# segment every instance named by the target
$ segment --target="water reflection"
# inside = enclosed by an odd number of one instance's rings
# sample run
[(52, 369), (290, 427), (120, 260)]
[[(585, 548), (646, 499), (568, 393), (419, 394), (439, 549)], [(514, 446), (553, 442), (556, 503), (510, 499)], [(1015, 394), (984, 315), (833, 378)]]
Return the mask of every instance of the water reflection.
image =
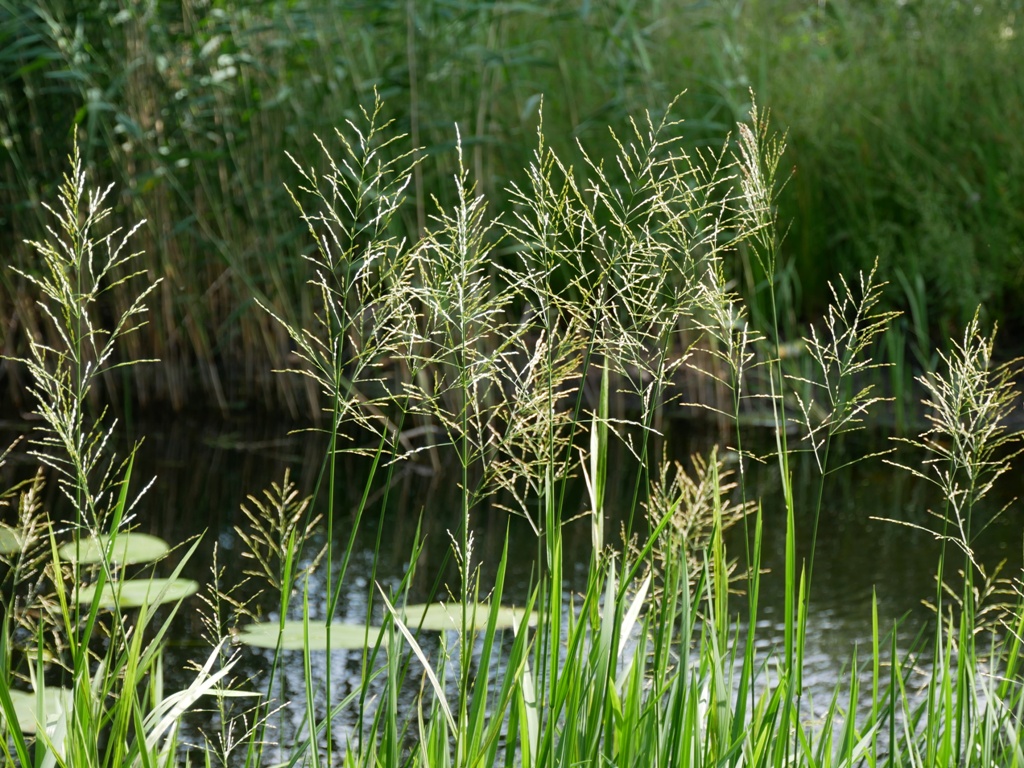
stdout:
[[(812, 717), (827, 707), (837, 681), (847, 676), (855, 650), (862, 660), (871, 652), (872, 600), (876, 599), (883, 636), (898, 625), (897, 649), (905, 654), (930, 616), (922, 601), (934, 597), (939, 544), (925, 532), (872, 518), (885, 518), (918, 525), (932, 525), (927, 511), (940, 503), (931, 486), (875, 458), (827, 477), (814, 552), (805, 676)], [(148, 422), (138, 430), (146, 435), (135, 463), (135, 478), (157, 478), (136, 511), (139, 529), (177, 543), (202, 534), (201, 542), (184, 575), (208, 584), (216, 546), (225, 585), (243, 581), (244, 564), (236, 527), (245, 524), (238, 508), (273, 482), (281, 482), (287, 469), (302, 494), (311, 493), (317, 484), (327, 439), (319, 433), (287, 434), (281, 424), (220, 423), (177, 418), (167, 423)], [(456, 529), (459, 506), (458, 486), (451, 475), (423, 473), (416, 467), (395, 467), (388, 486), (373, 489), (373, 502), (357, 531), (336, 620), (381, 622), (384, 612), (374, 586), (393, 594), (411, 569), (409, 559), (417, 532), (423, 543), (410, 584), (410, 601), (426, 601), (458, 584), (458, 568), (451, 556), (449, 529)], [(744, 465), (747, 496), (763, 499), (764, 537), (760, 610), (756, 625), (757, 649), (777, 652), (783, 645), (785, 511), (779, 504), (781, 483), (776, 463)], [(494, 506), (474, 510), (474, 549), (485, 583), (490, 583), (506, 540), (510, 554), (504, 602), (521, 604), (537, 574), (538, 546), (530, 524)], [(369, 460), (346, 457), (339, 466), (334, 517), (335, 546), (343, 548), (351, 534)], [(801, 563), (809, 568), (819, 476), (811, 456), (792, 460)], [(975, 545), (979, 558), (990, 565), (1007, 558), (1009, 573), (1021, 567), (1020, 524), (1010, 515), (989, 527)], [(576, 520), (565, 527), (566, 595), (582, 589), (591, 552), (591, 533), (587, 520)], [(171, 650), (166, 667), (170, 678), (190, 659), (203, 659), (202, 626), (197, 609), (181, 612), (181, 641)], [(332, 659), (332, 699), (351, 694), (362, 661), (360, 652), (337, 652)], [(637, 478), (620, 474), (609, 483), (607, 534), (618, 531)], [(681, 423), (662, 450), (684, 461), (692, 453), (710, 450), (709, 436)], [(282, 681), (284, 698), (303, 699), (305, 686), (301, 654), (286, 653)], [(248, 648), (240, 654), (239, 677), (264, 679), (270, 656)], [(322, 566), (310, 579), (311, 613), (315, 620), (325, 616), (326, 577)], [(586, 510), (584, 487), (578, 482), (566, 494), (566, 519)], [(252, 603), (253, 613), (276, 619), (277, 598), (267, 590)], [(5, 480), (23, 478), (35, 469), (30, 457), (11, 458)], [(737, 527), (728, 540), (731, 555), (743, 558), (745, 531)], [(878, 446), (848, 443), (839, 465)], [(306, 550), (306, 558), (327, 541), (322, 530)], [(731, 605), (742, 619), (747, 599), (737, 595)], [(990, 505), (998, 509), (1015, 489), (1007, 487)], [(437, 653), (440, 639), (425, 639), (425, 651)], [(326, 514), (325, 493), (320, 493), (315, 511)], [(257, 585), (251, 581), (243, 590), (245, 598), (257, 594)], [(61, 500), (52, 486), (47, 504), (57, 507)], [(326, 661), (320, 653), (314, 661), (323, 679)], [(302, 708), (294, 707), (283, 717), (302, 718)], [(862, 684), (870, 685), (870, 669), (861, 671)], [(284, 727), (299, 728), (299, 720)]]

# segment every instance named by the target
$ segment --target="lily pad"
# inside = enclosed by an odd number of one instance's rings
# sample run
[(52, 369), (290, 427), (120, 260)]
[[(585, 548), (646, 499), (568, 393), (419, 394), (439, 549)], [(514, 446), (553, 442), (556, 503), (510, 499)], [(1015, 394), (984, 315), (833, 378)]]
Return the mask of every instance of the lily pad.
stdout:
[[(161, 558), (170, 550), (168, 544), (160, 538), (151, 535), (138, 533), (118, 533), (110, 554), (110, 561), (121, 565), (152, 562)], [(70, 542), (62, 546), (59, 551), (61, 557), (68, 561), (83, 564), (92, 564), (102, 562), (110, 545), (111, 535), (105, 534), (81, 539), (77, 544)]]
[[(403, 613), (403, 620), (410, 629), (420, 628), (435, 631), (461, 631), (463, 613), (461, 604), (455, 603), (410, 604), (405, 607)], [(496, 629), (512, 628), (517, 620), (521, 625), (525, 622), (527, 626), (535, 626), (537, 622), (537, 613), (532, 613), (527, 617), (523, 609), (504, 606), (499, 606), (497, 610)], [(484, 630), (487, 626), (491, 607), (487, 602), (468, 605), (466, 612), (468, 628), (474, 630)]]
[[(38, 728), (37, 715), (37, 698), (38, 692), (29, 692), (11, 689), (10, 693), (19, 727), (23, 734), (29, 734), (36, 733)], [(45, 721), (44, 725), (52, 723), (65, 714), (71, 711), (74, 693), (71, 689), (48, 687), (43, 690), (43, 701), (42, 714)], [(4, 719), (0, 709), (0, 722)]]
[(21, 551), (23, 546), (21, 532), (6, 525), (0, 524), (0, 555), (6, 555), (15, 554)]
[[(126, 580), (105, 584), (101, 594), (100, 603), (101, 607), (113, 608), (117, 603), (123, 608), (134, 608), (144, 606), (176, 602), (195, 593), (200, 588), (196, 581), (188, 579), (180, 579), (153, 578), (150, 579)], [(96, 593), (95, 584), (75, 590), (75, 600), (79, 603), (91, 603)]]
[[(272, 649), (277, 649), (279, 632), (281, 636), (281, 648), (285, 650), (302, 650), (305, 646), (305, 629), (303, 621), (286, 621), (283, 630), (278, 622), (260, 623), (246, 626), (241, 629), (238, 639), (240, 643), (253, 647)], [(375, 646), (382, 628), (336, 622), (331, 625), (330, 644), (331, 650), (356, 649)], [(327, 650), (327, 629), (324, 623), (310, 621), (308, 625), (308, 641), (310, 650)], [(387, 637), (384, 635), (382, 644), (386, 645)]]

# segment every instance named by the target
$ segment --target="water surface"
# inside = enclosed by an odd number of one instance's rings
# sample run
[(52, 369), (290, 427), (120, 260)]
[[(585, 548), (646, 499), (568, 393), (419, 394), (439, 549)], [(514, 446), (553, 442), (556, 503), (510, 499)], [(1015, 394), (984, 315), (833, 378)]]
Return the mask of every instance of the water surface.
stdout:
[[(934, 487), (873, 457), (829, 476), (823, 493), (813, 565), (805, 675), (813, 710), (826, 707), (837, 681), (846, 680), (855, 648), (861, 659), (870, 654), (872, 601), (876, 599), (883, 633), (898, 625), (898, 648), (905, 653), (931, 615), (922, 602), (934, 598), (939, 543), (927, 533), (892, 521), (935, 527), (928, 510), (942, 508)], [(311, 494), (318, 482), (327, 439), (318, 433), (288, 434), (287, 424), (184, 419), (140, 424), (134, 431), (146, 434), (135, 463), (136, 490), (152, 477), (155, 483), (138, 504), (135, 521), (139, 529), (175, 543), (202, 536), (185, 574), (205, 584), (212, 580), (215, 548), (223, 587), (238, 583), (255, 564), (242, 558), (244, 546), (236, 529), (247, 525), (240, 509), (272, 484), (284, 482), (286, 470), (301, 495)], [(372, 503), (357, 530), (353, 518), (363, 491), (368, 460), (345, 456), (336, 477), (335, 544), (340, 552), (355, 529), (353, 555), (342, 589), (337, 619), (363, 622), (373, 590), (395, 591), (410, 571), (410, 556), (418, 533), (423, 544), (410, 582), (410, 601), (428, 600), (459, 582), (448, 531), (457, 531), (459, 507), (457, 474), (443, 464), (439, 470), (426, 461), (395, 469), (389, 486), (372, 487)], [(776, 463), (743, 465), (748, 495), (762, 500), (764, 520), (763, 576), (756, 628), (758, 647), (765, 652), (782, 647), (786, 514), (779, 504), (781, 483)], [(537, 540), (529, 524), (497, 507), (475, 509), (474, 555), (488, 584), (506, 541), (510, 554), (504, 601), (522, 603), (537, 573)], [(1022, 526), (1013, 507), (974, 543), (980, 560), (991, 567), (1006, 559), (1006, 572), (1020, 573)], [(810, 568), (811, 542), (820, 475), (812, 458), (807, 454), (792, 461), (801, 561)], [(189, 679), (183, 664), (206, 654), (198, 602), (182, 611), (167, 665), (170, 686)], [(566, 594), (583, 588), (591, 552), (591, 524), (582, 519), (565, 523)], [(715, 437), (693, 423), (680, 421), (671, 426), (661, 451), (686, 463), (693, 452), (708, 453)], [(613, 541), (632, 493), (636, 477), (619, 473), (610, 477), (608, 539)], [(340, 652), (332, 660), (333, 696), (348, 694), (357, 680), (360, 654)], [(304, 683), (301, 654), (286, 654), (284, 696), (301, 697)], [(258, 680), (267, 673), (268, 653), (242, 650), (239, 666), (240, 675)], [(884, 446), (883, 440), (862, 439), (833, 454), (836, 467)], [(326, 615), (324, 564), (309, 582), (312, 618)], [(251, 611), (264, 618), (277, 619), (277, 597), (267, 590), (251, 602)], [(586, 509), (583, 485), (575, 482), (566, 493), (566, 520)], [(24, 477), (32, 471), (31, 457), (14, 455), (5, 470), (8, 478)], [(730, 555), (743, 558), (745, 532), (738, 526), (729, 536)], [(999, 509), (1015, 492), (1013, 477), (986, 508)], [(306, 560), (327, 538), (322, 525), (304, 551)], [(381, 601), (374, 595), (371, 619), (382, 619)], [(252, 580), (237, 594), (250, 597), (259, 591)], [(326, 493), (320, 492), (314, 511), (326, 513)], [(622, 455), (610, 461), (611, 468), (629, 465)], [(746, 600), (737, 595), (733, 606), (742, 615)], [(897, 454), (905, 462), (920, 462), (921, 456)], [(51, 488), (49, 503), (60, 504)]]

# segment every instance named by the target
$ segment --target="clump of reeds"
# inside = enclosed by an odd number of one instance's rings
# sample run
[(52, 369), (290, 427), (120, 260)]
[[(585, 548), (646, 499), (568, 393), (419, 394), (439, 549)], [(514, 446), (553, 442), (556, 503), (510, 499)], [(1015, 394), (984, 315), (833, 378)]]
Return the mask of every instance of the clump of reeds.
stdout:
[[(977, 314), (949, 353), (940, 353), (937, 369), (918, 379), (925, 392), (927, 428), (917, 438), (900, 440), (921, 458), (912, 463), (905, 457), (890, 462), (939, 489), (943, 507), (929, 511), (936, 521), (930, 526), (899, 522), (922, 530), (942, 543), (936, 575), (935, 624), (930, 649), (932, 667), (922, 694), (914, 702), (904, 701), (900, 713), (906, 723), (924, 722), (923, 734), (895, 730), (890, 719), (889, 737), (908, 758), (931, 764), (1013, 764), (1022, 760), (1017, 729), (1024, 703), (1018, 674), (1024, 597), (1012, 587), (1020, 578), (1005, 577), (979, 560), (974, 551), (975, 538), (1010, 505), (994, 510), (985, 502), (997, 480), (1010, 471), (1021, 452), (1022, 432), (1011, 427), (1011, 416), (1018, 406), (1016, 384), (1020, 361), (995, 362), (994, 351), (995, 332), (984, 334)], [(903, 672), (893, 674), (893, 682), (904, 686)], [(950, 546), (963, 557), (959, 565), (951, 555)]]
[[(451, 206), (439, 205), (415, 241), (396, 236), (394, 225), (415, 175), (416, 154), (403, 151), (379, 100), (337, 135), (337, 151), (321, 142), (323, 172), (295, 163), (304, 182), (291, 192), (312, 240), (311, 325), (273, 311), (324, 411), (330, 446), (311, 502), (286, 480), (252, 501), (241, 537), (251, 556), (249, 575), (277, 591), (276, 644), (263, 698), (237, 714), (224, 701), (246, 692), (228, 683), (234, 659), (222, 646), (232, 621), (255, 619), (244, 600), (219, 589), (216, 565), (205, 627), (214, 651), (186, 692), (166, 696), (143, 678), (157, 674), (166, 621), (145, 641), (149, 609), (132, 625), (116, 610), (107, 637), (97, 634), (98, 597), (80, 613), (71, 607), (57, 555), (50, 571), (73, 684), (72, 721), (65, 736), (37, 740), (39, 762), (170, 764), (183, 711), (205, 692), (218, 693), (219, 733), (210, 735), (209, 761), (266, 763), (274, 710), (297, 711), (294, 730), (278, 732), (278, 761), (296, 765), (728, 765), (805, 766), (895, 763), (952, 766), (979, 759), (985, 766), (1021, 763), (1016, 723), (1024, 706), (1018, 674), (1020, 610), (984, 656), (977, 650), (975, 613), (950, 630), (936, 628), (935, 659), (922, 700), (909, 691), (909, 670), (895, 655), (885, 677), (877, 622), (870, 654), (872, 691), (838, 685), (823, 711), (804, 699), (803, 675), (814, 561), (799, 562), (796, 517), (787, 431), (793, 406), (821, 474), (814, 520), (828, 495), (830, 445), (880, 400), (860, 378), (874, 366), (868, 354), (892, 315), (881, 309), (875, 272), (838, 282), (822, 326), (804, 340), (809, 366), (798, 373), (784, 367), (774, 284), (768, 286), (772, 321), (762, 337), (749, 328), (727, 280), (727, 256), (739, 249), (771, 274), (778, 266), (777, 199), (783, 143), (760, 112), (739, 129), (739, 149), (712, 155), (686, 153), (669, 118), (634, 121), (604, 162), (582, 148), (583, 176), (547, 147), (542, 129), (525, 185), (513, 187), (515, 218), (493, 217), (459, 149)], [(137, 325), (146, 289), (109, 333), (86, 312), (107, 288), (95, 280), (131, 263), (112, 234), (98, 253), (79, 227), (84, 182), (77, 168), (64, 187), (66, 246), (40, 247), (50, 276), (31, 276), (49, 297), (66, 349), (37, 348), (29, 359), (47, 430), (37, 442), (41, 460), (58, 470), (80, 530), (117, 533), (130, 517), (130, 464), (104, 463), (111, 428), (85, 416), (87, 385), (114, 361), (114, 342)], [(450, 535), (457, 583), (447, 585), (446, 628), (435, 642), (425, 617), (407, 604), (416, 550), (402, 586), (371, 588), (352, 689), (339, 694), (331, 640), (356, 537), (377, 482), (387, 487), (397, 465), (415, 461), (455, 464), (461, 512)], [(786, 521), (784, 645), (765, 657), (755, 643), (763, 520), (744, 482), (743, 462), (751, 459), (736, 434), (737, 486), (715, 453), (686, 472), (660, 460), (654, 447), (667, 406), (681, 400), (679, 372), (693, 358), (730, 394), (734, 426), (751, 400), (770, 406)], [(937, 532), (964, 551), (966, 570), (978, 569), (970, 545), (977, 505), (1014, 456), (1005, 427), (1012, 378), (1007, 368), (990, 369), (991, 343), (972, 324), (945, 377), (929, 378), (934, 429), (917, 442), (936, 451), (943, 466), (914, 470), (940, 483), (950, 505)], [(538, 536), (535, 587), (509, 618), (502, 610), (508, 546), (485, 584), (472, 533), (486, 508), (522, 514)], [(621, 543), (607, 536), (609, 443), (621, 439), (633, 474)], [(591, 525), (593, 553), (581, 593), (565, 593), (562, 527), (582, 515)], [(283, 671), (286, 623), (298, 619), (305, 703), (276, 701), (275, 676)], [(358, 452), (372, 468), (356, 510), (340, 510), (336, 489), (338, 453)], [(748, 616), (733, 608), (736, 566), (726, 549), (725, 530), (741, 523), (749, 536), (742, 568)], [(319, 533), (314, 504), (325, 511), (326, 551), (304, 551)], [(312, 576), (325, 586), (324, 615), (311, 615)], [(32, 759), (24, 734), (7, 727), (21, 764)], [(587, 487), (582, 507), (570, 504), (569, 484), (579, 476)], [(766, 371), (764, 392), (743, 375), (755, 365)], [(334, 545), (342, 514), (349, 515), (347, 544)], [(491, 259), (496, 248), (517, 254), (514, 266)], [(95, 578), (111, 582), (116, 572), (107, 557)], [(323, 685), (314, 674), (313, 654), (323, 651)], [(0, 706), (10, 724), (12, 704), (0, 685)], [(89, 653), (93, 638), (105, 645), (99, 665)], [(986, 666), (1007, 671), (1005, 681), (986, 676)], [(976, 605), (968, 576), (962, 603)], [(83, 221), (103, 221), (90, 207)], [(313, 646), (315, 627), (327, 643)]]
[[(455, 459), (462, 511), (451, 541), (459, 582), (449, 586), (455, 630), (433, 647), (403, 611), (404, 592), (382, 592), (388, 657), (363, 653), (358, 696), (331, 703), (318, 718), (308, 703), (300, 759), (329, 763), (337, 750), (351, 763), (551, 765), (573, 763), (839, 765), (875, 764), (885, 748), (909, 755), (964, 756), (980, 742), (951, 741), (975, 717), (988, 717), (983, 748), (991, 755), (1013, 755), (1007, 716), (979, 715), (967, 693), (923, 706), (907, 691), (906, 672), (897, 658), (887, 681), (880, 670), (886, 640), (876, 630), (870, 656), (875, 671), (867, 717), (857, 678), (821, 711), (805, 701), (802, 682), (813, 565), (797, 559), (796, 505), (789, 479), (791, 412), (821, 473), (814, 520), (827, 496), (831, 445), (883, 399), (872, 390), (870, 352), (894, 314), (879, 308), (882, 285), (873, 271), (837, 284), (822, 327), (803, 340), (808, 364), (798, 372), (784, 366), (779, 324), (764, 329), (774, 353), (756, 359), (765, 342), (749, 325), (725, 277), (724, 256), (741, 247), (770, 274), (777, 265), (776, 200), (783, 141), (772, 134), (762, 113), (740, 129), (739, 155), (690, 156), (662, 134), (671, 123), (637, 122), (610, 163), (588, 158), (585, 183), (546, 146), (542, 129), (527, 185), (512, 189), (519, 206), (514, 220), (491, 219), (462, 164), (454, 175), (455, 205), (432, 218), (419, 242), (396, 241), (385, 229), (411, 179), (412, 161), (395, 166), (374, 152), (387, 138), (376, 107), (341, 137), (342, 156), (324, 177), (309, 171), (305, 190), (319, 210), (302, 212), (317, 243), (314, 283), (322, 308), (316, 329), (301, 328), (280, 317), (330, 407), (331, 463), (345, 424), (366, 429), (372, 440), (353, 446), (388, 471), (400, 461)], [(751, 402), (767, 404), (775, 417), (776, 452), (787, 516), (784, 645), (766, 660), (755, 644), (763, 522), (743, 482), (744, 453), (737, 433), (738, 487), (732, 487), (719, 459), (696, 460), (692, 476), (657, 461), (649, 445), (689, 357), (730, 393), (734, 425)], [(537, 621), (517, 620), (509, 641), (498, 640), (507, 550), (487, 591), (490, 608), (476, 606), (483, 586), (471, 532), (476, 515), (494, 500), (529, 520), (538, 536), (538, 585), (521, 608)], [(629, 447), (636, 479), (621, 548), (605, 535), (609, 440), (617, 436)], [(580, 510), (592, 521), (594, 552), (584, 593), (570, 598), (563, 593), (562, 525)], [(740, 624), (729, 595), (735, 567), (724, 547), (725, 528), (753, 519), (743, 571), (749, 619)], [(567, 481), (581, 475), (588, 491), (584, 510), (566, 508)], [(332, 720), (347, 709), (357, 722), (340, 750)], [(492, 263), (487, 256), (498, 248), (518, 253), (519, 267)], [(333, 612), (350, 549), (328, 584)], [(752, 390), (751, 367), (765, 370), (766, 391)], [(379, 704), (365, 706), (374, 679), (384, 680)], [(635, 407), (613, 414), (614, 395), (629, 395)], [(958, 662), (966, 675), (981, 662), (971, 651)], [(648, 510), (647, 532), (635, 529), (632, 512)], [(399, 704), (400, 693), (416, 687), (411, 713)], [(1013, 664), (1013, 644), (994, 655)], [(937, 689), (950, 693), (945, 676), (934, 674)], [(328, 488), (328, 527), (335, 508)], [(769, 290), (772, 317), (780, 312)], [(999, 695), (1020, 699), (1004, 685)]]
[[(47, 240), (33, 243), (39, 268), (21, 275), (39, 290), (39, 309), (50, 325), (51, 345), (29, 335), (27, 357), (17, 360), (30, 371), (38, 426), (29, 439), (29, 454), (55, 475), (63, 508), (45, 510), (40, 501), (43, 474), (13, 490), (18, 507), (17, 528), (9, 529), (21, 541), (20, 551), (9, 557), (12, 592), (3, 591), (3, 621), (0, 630), (0, 745), (7, 765), (172, 765), (176, 758), (176, 734), (182, 713), (220, 681), (231, 665), (216, 671), (208, 662), (185, 691), (165, 694), (162, 682), (162, 651), (174, 612), (157, 620), (158, 590), (132, 612), (117, 548), (119, 536), (125, 536), (142, 493), (131, 493), (132, 457), (119, 462), (111, 450), (114, 425), (90, 408), (90, 391), (108, 373), (132, 362), (118, 358), (119, 341), (141, 328), (147, 298), (156, 285), (132, 267), (137, 255), (128, 251), (128, 241), (139, 225), (125, 233), (109, 225), (111, 210), (105, 203), (111, 189), (89, 192), (77, 148), (59, 191), (58, 207), (45, 206), (54, 219)], [(15, 676), (30, 681), (35, 712), (25, 720), (13, 701)], [(108, 326), (103, 321), (112, 292), (128, 292), (126, 307)], [(87, 565), (83, 554), (91, 545), (99, 551), (98, 563)], [(13, 663), (14, 640), (21, 648), (21, 667)], [(183, 562), (174, 569), (172, 580), (180, 574)], [(28, 637), (15, 626), (33, 631)]]
[[(105, 7), (11, 7), (4, 18), (4, 39), (19, 41), (0, 50), (0, 132), (9, 171), (0, 201), (12, 259), (32, 263), (21, 238), (38, 236), (47, 180), (57, 178), (73, 124), (81, 126), (85, 156), (117, 183), (122, 204), (145, 215), (146, 267), (175, 272), (175, 291), (166, 282), (154, 297), (154, 323), (131, 341), (136, 356), (155, 354), (165, 362), (160, 369), (138, 368), (129, 376), (134, 397), (184, 408), (195, 393), (225, 411), (239, 398), (259, 399), (303, 416), (320, 408), (306, 382), (269, 375), (270, 362), (289, 344), (284, 331), (262, 312), (245, 310), (256, 296), (299, 326), (311, 326), (316, 307), (289, 255), (309, 244), (280, 182), (298, 179), (280, 147), (311, 163), (318, 150), (315, 140), (357, 113), (352, 105), (371, 99), (374, 85), (389, 90), (388, 111), (426, 160), (411, 176), (408, 210), (396, 225), (416, 241), (426, 228), (432, 199), (454, 204), (452, 124), (460, 125), (467, 148), (465, 162), (493, 208), (514, 217), (517, 203), (508, 182), (526, 185), (541, 94), (546, 95), (546, 138), (581, 180), (591, 175), (574, 140), (583, 137), (591, 157), (614, 157), (616, 146), (606, 128), (628, 131), (628, 118), (647, 109), (660, 115), (669, 95), (686, 90), (689, 97), (674, 108), (687, 118), (687, 146), (716, 146), (749, 109), (751, 86), (762, 95), (797, 140), (787, 162), (801, 169), (778, 202), (792, 227), (779, 273), (766, 274), (742, 253), (731, 275), (759, 324), (770, 317), (761, 307), (769, 278), (785, 293), (782, 322), (788, 335), (798, 335), (797, 319), (820, 315), (829, 301), (828, 282), (866, 270), (880, 256), (880, 277), (894, 284), (888, 301), (909, 311), (892, 336), (891, 359), (927, 370), (951, 326), (966, 323), (980, 300), (988, 317), (1008, 316), (1020, 301), (1021, 219), (1014, 201), (1021, 197), (1024, 155), (1006, 127), (1022, 123), (1020, 11), (1006, 0), (878, 7), (842, 0), (825, 4), (636, 3), (596, 0), (569, 6), (536, 1), (499, 5), (479, 0), (423, 0), (380, 4), (297, 0), (282, 14), (278, 0), (252, 0), (236, 15), (210, 4), (182, 16), (162, 9), (124, 9), (112, 26)], [(3, 312), (35, 330), (44, 326), (23, 280), (0, 276)], [(21, 397), (19, 371), (12, 371), (10, 397)], [(495, 260), (514, 266), (515, 254), (498, 253)]]

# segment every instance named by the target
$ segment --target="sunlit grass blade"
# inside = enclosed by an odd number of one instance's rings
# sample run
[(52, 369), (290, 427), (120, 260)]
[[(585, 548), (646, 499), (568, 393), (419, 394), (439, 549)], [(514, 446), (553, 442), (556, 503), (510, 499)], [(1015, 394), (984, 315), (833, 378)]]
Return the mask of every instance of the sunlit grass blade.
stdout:
[(400, 632), (421, 664), (437, 698), (437, 706), (446, 719), (452, 733), (458, 732), (458, 727), (447, 701), (447, 695), (433, 668), (413, 634), (402, 620), (401, 615), (390, 602), (381, 588), (380, 593), (393, 622)]

